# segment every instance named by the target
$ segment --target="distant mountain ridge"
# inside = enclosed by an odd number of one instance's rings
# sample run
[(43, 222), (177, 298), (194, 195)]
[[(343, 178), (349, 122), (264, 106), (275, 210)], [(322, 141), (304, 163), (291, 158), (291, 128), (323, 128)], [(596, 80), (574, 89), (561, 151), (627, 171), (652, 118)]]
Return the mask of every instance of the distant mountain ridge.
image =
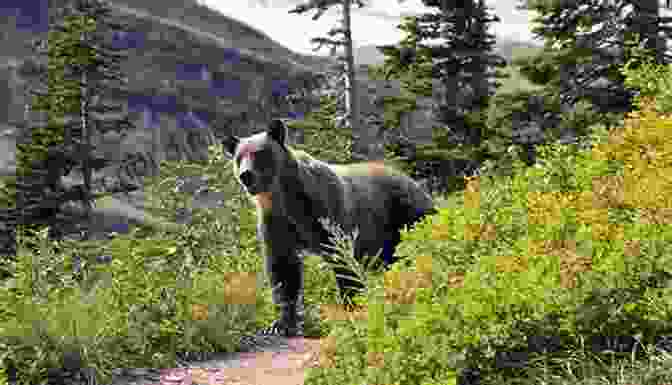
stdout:
[[(495, 50), (507, 60), (507, 63), (519, 52), (523, 50), (532, 50), (541, 49), (541, 45), (537, 43), (519, 41), (504, 37), (498, 37), (495, 46)], [(356, 65), (381, 65), (384, 61), (384, 56), (376, 47), (376, 45), (365, 45), (355, 48), (354, 53)]]
[(284, 46), (262, 31), (244, 22), (228, 16), (195, 0), (107, 0), (118, 6), (148, 11), (152, 16), (168, 18), (174, 20), (199, 31), (212, 34), (220, 38), (231, 41), (237, 47), (245, 48), (260, 54), (265, 54), (274, 58), (284, 57), (297, 63), (316, 69), (320, 69), (332, 62), (331, 58), (318, 55), (306, 55), (295, 52)]

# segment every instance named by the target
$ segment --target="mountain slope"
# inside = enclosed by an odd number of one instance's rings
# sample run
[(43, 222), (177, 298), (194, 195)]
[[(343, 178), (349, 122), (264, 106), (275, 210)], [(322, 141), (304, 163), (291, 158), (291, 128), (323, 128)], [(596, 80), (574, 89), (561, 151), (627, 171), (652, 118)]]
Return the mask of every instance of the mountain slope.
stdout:
[[(184, 132), (179, 130), (180, 116), (190, 111), (199, 112), (216, 136), (233, 131), (240, 134), (253, 130), (271, 116), (286, 114), (288, 106), (269, 103), (278, 82), (285, 82), (289, 90), (309, 90), (315, 86), (313, 79), (332, 59), (321, 57), (313, 57), (295, 53), (249, 26), (190, 0), (110, 0), (115, 21), (127, 24), (141, 37), (137, 46), (129, 51), (129, 57), (122, 65), (122, 70), (129, 78), (129, 92), (113, 92), (116, 102), (132, 104), (131, 100), (150, 100), (157, 96), (171, 100), (173, 104), (155, 117), (167, 145), (176, 138), (178, 148), (174, 154), (167, 154), (169, 159), (203, 153), (205, 149), (190, 143)], [(0, 148), (14, 148), (13, 142), (16, 130), (9, 122), (23, 121), (27, 87), (32, 78), (26, 71), (36, 59), (28, 45), (32, 38), (46, 38), (46, 18), (40, 12), (13, 1), (11, 10), (5, 3), (0, 8), (0, 79), (4, 86), (0, 94)], [(149, 146), (141, 112), (133, 112), (137, 129), (129, 143), (106, 144), (104, 152), (120, 157), (129, 152), (147, 153)], [(184, 64), (204, 65), (210, 73), (213, 81), (218, 81), (228, 87), (230, 83), (238, 86), (234, 89), (210, 89), (212, 83), (197, 79), (185, 80), (179, 69)], [(0, 155), (0, 169), (6, 169), (15, 156), (11, 150)], [(63, 7), (67, 0), (49, 0), (49, 15), (53, 16), (56, 8)], [(226, 57), (235, 51), (236, 61)], [(211, 136), (208, 132), (195, 134), (202, 136)]]
[(259, 55), (276, 60), (288, 60), (296, 64), (316, 69), (321, 69), (323, 65), (330, 63), (331, 59), (325, 58), (320, 56), (304, 55), (294, 52), (277, 42), (263, 32), (243, 22), (225, 15), (216, 10), (201, 4), (194, 0), (169, 0), (165, 1), (143, 0), (111, 0), (115, 7), (147, 12), (153, 16), (169, 19), (193, 31), (212, 35), (234, 44), (237, 48), (246, 49)]
[[(509, 62), (514, 57), (528, 51), (533, 52), (541, 48), (537, 43), (517, 41), (504, 37), (498, 37), (495, 46), (495, 50)], [(384, 55), (377, 49), (375, 45), (365, 45), (355, 48), (355, 60), (358, 65), (378, 65), (384, 63)]]

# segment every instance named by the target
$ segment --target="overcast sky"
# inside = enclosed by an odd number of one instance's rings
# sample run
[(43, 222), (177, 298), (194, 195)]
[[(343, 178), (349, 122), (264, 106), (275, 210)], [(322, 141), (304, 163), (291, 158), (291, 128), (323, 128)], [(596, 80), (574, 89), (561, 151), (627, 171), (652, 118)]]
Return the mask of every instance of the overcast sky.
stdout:
[[(311, 51), (310, 38), (325, 35), (327, 31), (338, 23), (339, 15), (338, 11), (332, 9), (316, 21), (312, 20), (313, 11), (300, 15), (287, 13), (302, 0), (198, 0), (202, 3), (238, 20), (242, 21), (262, 31), (281, 44), (297, 52), (307, 54), (315, 53)], [(353, 37), (356, 46), (375, 44), (392, 44), (398, 42), (402, 37), (397, 27), (401, 16), (421, 13), (427, 9), (422, 4), (421, 0), (405, 0), (401, 4), (394, 0), (366, 0), (370, 6), (360, 9), (355, 9), (352, 19), (353, 27)], [(522, 41), (531, 41), (528, 12), (516, 10), (515, 6), (520, 0), (486, 0), (486, 4), (500, 17), (501, 21), (492, 27), (496, 35)], [(316, 54), (327, 54), (329, 49), (323, 49)]]

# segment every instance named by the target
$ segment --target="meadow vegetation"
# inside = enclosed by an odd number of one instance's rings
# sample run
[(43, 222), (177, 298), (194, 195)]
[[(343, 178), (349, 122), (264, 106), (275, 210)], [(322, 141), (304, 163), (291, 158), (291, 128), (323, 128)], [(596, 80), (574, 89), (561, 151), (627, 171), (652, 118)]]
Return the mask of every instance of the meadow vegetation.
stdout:
[[(440, 212), (405, 232), (397, 253), (403, 258), (387, 272), (369, 272), (355, 265), (367, 288), (357, 299), (357, 310), (340, 314), (334, 276), (321, 259), (312, 255), (306, 259), (306, 335), (324, 337), (319, 368), (309, 369), (307, 384), (452, 385), (477, 376), (482, 384), (565, 384), (662, 385), (672, 383), (672, 162), (672, 125), (666, 83), (672, 76), (670, 68), (656, 68), (657, 78), (625, 68), (630, 86), (641, 90), (638, 106), (616, 130), (594, 126), (591, 149), (580, 149), (573, 145), (549, 145), (542, 148), (542, 162), (531, 168), (514, 159), (510, 176), (483, 171), (480, 176), (469, 178), (463, 191), (436, 197)], [(151, 213), (169, 219), (180, 209), (191, 207), (191, 198), (175, 191), (179, 176), (208, 175), (211, 190), (225, 191), (230, 197), (222, 208), (194, 211), (194, 221), (175, 230), (140, 227), (105, 242), (48, 241), (45, 231), (22, 239), (17, 263), (9, 267), (13, 275), (0, 286), (0, 364), (18, 368), (19, 385), (41, 383), (50, 369), (63, 367), (65, 357), (79, 356), (82, 366), (95, 368), (103, 381), (114, 367), (175, 367), (178, 351), (233, 351), (240, 345), (241, 337), (270, 322), (276, 314), (270, 299), (270, 290), (261, 278), (262, 262), (256, 241), (254, 209), (235, 181), (220, 148), (213, 147), (207, 164), (165, 163), (160, 176), (145, 185)], [(353, 263), (348, 235), (336, 233), (341, 256)]]
[(311, 370), (309, 384), (361, 383), (364, 377), (367, 384), (469, 384), (469, 377), (480, 377), (480, 384), (617, 384), (662, 385), (672, 382), (672, 348), (669, 337), (672, 331), (672, 276), (670, 202), (672, 198), (669, 108), (665, 94), (671, 69), (646, 66), (640, 71), (625, 70), (629, 85), (641, 90), (637, 109), (625, 119), (623, 126), (609, 132), (603, 127), (593, 127), (592, 148), (582, 151), (574, 145), (551, 145), (542, 147), (542, 162), (528, 169), (514, 159), (512, 176), (494, 175), (488, 172), (468, 180), (466, 189), (442, 201), (440, 212), (404, 234), (399, 252), (404, 258), (389, 271), (372, 279), (362, 300), (368, 316), (351, 319), (332, 331), (325, 343), (325, 366)]

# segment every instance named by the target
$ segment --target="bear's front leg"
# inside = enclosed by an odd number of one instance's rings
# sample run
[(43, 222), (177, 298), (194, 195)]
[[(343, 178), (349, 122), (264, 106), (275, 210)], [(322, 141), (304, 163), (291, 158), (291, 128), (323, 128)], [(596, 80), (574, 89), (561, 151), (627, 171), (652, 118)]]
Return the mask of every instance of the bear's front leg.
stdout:
[(303, 297), (304, 282), (303, 263), (297, 252), (288, 241), (291, 237), (276, 243), (271, 242), (267, 243), (266, 251), (265, 266), (271, 284), (273, 302), (280, 307), (280, 318), (269, 327), (261, 331), (261, 334), (269, 334), (282, 335), (287, 337), (303, 335), (304, 314)]

